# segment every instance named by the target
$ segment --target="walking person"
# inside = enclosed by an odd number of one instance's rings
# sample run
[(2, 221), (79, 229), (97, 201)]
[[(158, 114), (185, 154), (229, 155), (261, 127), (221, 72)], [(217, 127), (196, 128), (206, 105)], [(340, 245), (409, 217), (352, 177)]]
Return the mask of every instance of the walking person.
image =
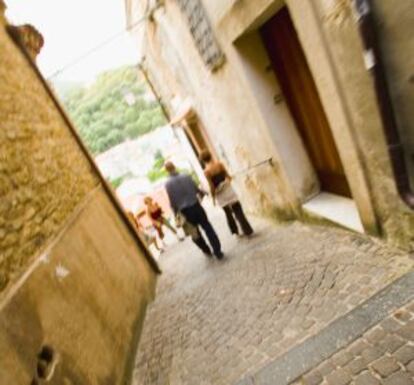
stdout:
[(173, 227), (165, 216), (163, 211), (160, 205), (151, 197), (147, 196), (144, 200), (146, 207), (146, 213), (149, 218), (161, 241), (162, 246), (165, 235), (163, 228), (165, 226), (176, 236), (178, 240), (182, 241), (183, 239), (178, 234), (177, 230)]
[(214, 203), (217, 202), (220, 207), (222, 207), (225, 213), (228, 225), (232, 234), (239, 235), (239, 230), (236, 221), (236, 219), (244, 235), (249, 236), (253, 234), (253, 230), (243, 211), (243, 209), (239, 200), (231, 185), (231, 178), (224, 165), (220, 162), (213, 159), (210, 152), (207, 150), (203, 150), (200, 156), (200, 160), (205, 164), (204, 173), (209, 184)]
[(181, 213), (189, 223), (196, 227), (197, 231), (196, 236), (192, 237), (193, 242), (208, 256), (212, 256), (212, 252), (198, 228), (201, 227), (208, 239), (214, 254), (219, 260), (224, 257), (219, 239), (214, 229), (208, 219), (206, 212), (199, 202), (198, 195), (202, 193), (200, 189), (196, 185), (193, 179), (188, 175), (178, 173), (175, 166), (171, 161), (165, 162), (165, 168), (170, 176), (165, 186), (170, 202), (170, 204), (175, 214)]
[(156, 237), (144, 228), (140, 221), (138, 217), (134, 217), (136, 216), (130, 211), (128, 211), (127, 214), (130, 219), (134, 225), (140, 237), (140, 238), (148, 250), (150, 250), (150, 246), (153, 245), (158, 252), (161, 253), (164, 251), (163, 247), (158, 245)]

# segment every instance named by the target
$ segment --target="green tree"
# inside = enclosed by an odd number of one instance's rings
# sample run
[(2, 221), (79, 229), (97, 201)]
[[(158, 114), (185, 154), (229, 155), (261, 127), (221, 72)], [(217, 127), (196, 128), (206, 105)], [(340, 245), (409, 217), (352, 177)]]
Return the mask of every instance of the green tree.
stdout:
[(154, 182), (158, 180), (168, 176), (168, 174), (164, 168), (165, 159), (160, 149), (158, 149), (155, 154), (154, 157), (154, 161), (153, 165), (151, 169), (147, 174), (147, 178), (152, 182)]
[[(128, 139), (136, 138), (160, 126), (165, 125), (166, 121), (159, 107), (155, 104), (146, 100), (145, 95), (147, 91), (135, 67), (128, 66), (105, 72), (98, 76), (95, 82), (89, 86), (75, 85), (70, 87), (64, 86), (60, 91), (58, 84), (55, 85), (71, 118), (89, 149), (96, 154), (104, 151)], [(126, 95), (132, 96), (134, 103), (128, 104)]]

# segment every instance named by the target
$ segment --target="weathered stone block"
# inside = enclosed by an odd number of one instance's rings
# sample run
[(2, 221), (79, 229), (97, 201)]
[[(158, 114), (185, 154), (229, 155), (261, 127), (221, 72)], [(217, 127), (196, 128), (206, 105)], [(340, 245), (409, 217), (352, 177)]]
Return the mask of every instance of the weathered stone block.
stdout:
[(356, 375), (360, 373), (365, 369), (366, 369), (366, 364), (365, 360), (361, 357), (357, 357), (346, 366), (345, 369), (351, 373), (352, 375)]
[(403, 364), (406, 364), (411, 361), (414, 360), (414, 346), (410, 345), (405, 345), (398, 350), (393, 354), (396, 359)]
[(401, 372), (396, 373), (392, 375), (388, 378), (383, 381), (383, 385), (414, 385), (414, 381), (411, 375), (405, 372), (399, 371)]
[(327, 383), (330, 385), (345, 385), (350, 383), (352, 379), (351, 377), (345, 370), (341, 369), (337, 369), (326, 377)]
[(376, 361), (371, 364), (372, 368), (377, 372), (383, 377), (387, 377), (391, 374), (399, 370), (400, 368), (395, 358), (385, 356)]
[(381, 385), (379, 380), (372, 375), (372, 374), (367, 371), (358, 376), (354, 381), (355, 383), (355, 385)]

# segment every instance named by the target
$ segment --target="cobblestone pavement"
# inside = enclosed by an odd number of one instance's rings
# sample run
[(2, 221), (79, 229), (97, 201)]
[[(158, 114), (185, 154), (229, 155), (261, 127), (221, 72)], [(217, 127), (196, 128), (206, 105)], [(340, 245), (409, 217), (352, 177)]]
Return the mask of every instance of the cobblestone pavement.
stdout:
[(407, 305), (401, 308), (367, 332), (362, 337), (355, 341), (346, 348), (341, 350), (292, 385), (344, 385), (348, 384), (355, 385), (414, 385), (414, 300)]
[(136, 361), (134, 385), (234, 385), (247, 374), (255, 372), (306, 338), (319, 332), (333, 320), (346, 313), (403, 274), (412, 269), (413, 261), (405, 254), (365, 237), (339, 229), (295, 223), (278, 227), (262, 221), (256, 222), (257, 235), (251, 239), (238, 239), (230, 237), (221, 214), (213, 221), (222, 239), (226, 256), (224, 261), (208, 260), (188, 241), (173, 246), (159, 261), (164, 274), (159, 278), (156, 301), (149, 308)]

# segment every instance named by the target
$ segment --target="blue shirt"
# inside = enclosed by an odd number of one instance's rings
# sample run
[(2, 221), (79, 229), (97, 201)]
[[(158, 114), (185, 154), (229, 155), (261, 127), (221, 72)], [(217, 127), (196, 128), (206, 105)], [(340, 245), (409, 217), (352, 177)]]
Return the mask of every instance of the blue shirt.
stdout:
[(198, 201), (198, 195), (199, 190), (194, 181), (189, 175), (183, 174), (175, 174), (170, 177), (166, 183), (165, 187), (169, 198), (170, 204), (174, 212), (176, 213), (188, 207), (194, 206)]

